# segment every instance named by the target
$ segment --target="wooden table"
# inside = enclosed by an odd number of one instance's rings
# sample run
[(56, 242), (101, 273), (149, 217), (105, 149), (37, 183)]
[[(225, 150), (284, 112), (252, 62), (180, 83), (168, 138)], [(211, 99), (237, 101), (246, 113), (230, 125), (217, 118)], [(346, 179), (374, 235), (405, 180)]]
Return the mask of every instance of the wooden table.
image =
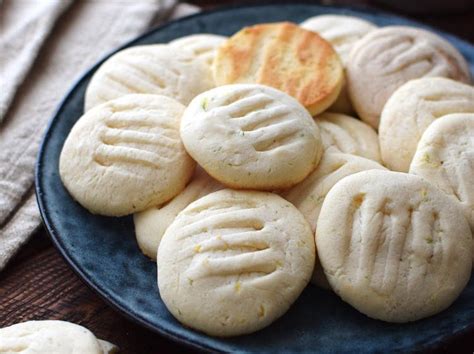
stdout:
[[(182, 353), (192, 352), (191, 350), (140, 327), (113, 310), (75, 275), (53, 246), (46, 233), (45, 229), (41, 228), (0, 275), (0, 328), (9, 325), (27, 320), (58, 319), (69, 321), (83, 325), (91, 330), (99, 337), (120, 345), (124, 354)], [(419, 21), (424, 22), (453, 33), (474, 43), (474, 11), (467, 11), (461, 14), (440, 16), (410, 16)], [(473, 333), (469, 333), (447, 343), (433, 352), (439, 353), (473, 353), (474, 349)], [(232, 3), (236, 1), (212, 1), (190, 1), (207, 9), (218, 3)], [(334, 1), (338, 3), (355, 3), (348, 1)], [(367, 4), (366, 0), (357, 3)]]

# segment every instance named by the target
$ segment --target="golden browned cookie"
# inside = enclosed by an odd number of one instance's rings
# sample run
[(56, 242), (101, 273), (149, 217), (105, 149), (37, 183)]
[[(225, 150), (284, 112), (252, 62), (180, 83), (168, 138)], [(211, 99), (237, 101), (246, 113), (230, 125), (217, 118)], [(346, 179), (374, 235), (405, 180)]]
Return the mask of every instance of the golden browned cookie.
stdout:
[(244, 28), (233, 36), (219, 48), (214, 63), (214, 78), (217, 85), (222, 85), (236, 83), (256, 83), (271, 86), (283, 91), (294, 97), (301, 103), (314, 115), (323, 111), (333, 103), (339, 95), (344, 79), (343, 69), (339, 57), (330, 44), (315, 33), (288, 22), (261, 24)]

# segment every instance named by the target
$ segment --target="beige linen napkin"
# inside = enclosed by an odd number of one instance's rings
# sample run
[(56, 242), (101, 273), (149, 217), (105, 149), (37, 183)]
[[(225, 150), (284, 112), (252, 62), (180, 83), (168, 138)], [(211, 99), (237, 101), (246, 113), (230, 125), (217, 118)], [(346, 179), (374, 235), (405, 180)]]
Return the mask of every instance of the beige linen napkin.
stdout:
[(41, 223), (34, 195), (34, 166), (39, 144), (47, 123), (65, 94), (73, 83), (85, 70), (110, 51), (162, 21), (196, 12), (198, 8), (185, 4), (175, 5), (175, 0), (2, 0), (0, 5), (0, 271)]

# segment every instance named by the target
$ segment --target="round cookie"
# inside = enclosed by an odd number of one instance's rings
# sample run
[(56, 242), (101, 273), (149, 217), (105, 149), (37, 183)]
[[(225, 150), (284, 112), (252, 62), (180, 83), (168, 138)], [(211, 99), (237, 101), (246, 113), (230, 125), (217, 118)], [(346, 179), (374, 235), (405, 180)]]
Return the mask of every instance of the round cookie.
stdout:
[(236, 191), (227, 189), (210, 194), (192, 203), (181, 212), (167, 230), (161, 242), (158, 252), (158, 285), (161, 297), (170, 312), (185, 325), (213, 336), (235, 336), (254, 332), (267, 326), (285, 313), (307, 285), (313, 271), (315, 255), (314, 238), (309, 225), (299, 211), (290, 203), (275, 194), (255, 191)]
[[(363, 171), (374, 169), (379, 169), (386, 170), (383, 166), (371, 160), (353, 155), (340, 153), (331, 153), (325, 152), (317, 168), (304, 180), (295, 186), (281, 193), (282, 196), (296, 206), (310, 224), (313, 234), (317, 229), (317, 223), (322, 204), (327, 194), (338, 181), (349, 175)], [(319, 264), (318, 256), (316, 258), (316, 264), (312, 278), (312, 282), (321, 287), (326, 288), (330, 287)]]
[(438, 119), (428, 127), (422, 136), (411, 164), (409, 172), (422, 177), (461, 203), (465, 216), (474, 232), (474, 113), (466, 114), (450, 114)]
[(77, 353), (88, 354), (110, 354), (118, 352), (118, 348), (114, 345), (110, 343), (96, 338), (92, 332), (81, 326), (68, 322), (56, 320), (47, 320), (43, 321), (30, 321), (16, 324), (8, 327), (0, 328), (0, 353), (40, 353), (63, 354)]
[(334, 291), (344, 300), (369, 317), (389, 322), (404, 322), (413, 321), (433, 315), (447, 308), (459, 295), (469, 280), (471, 272), (473, 244), (470, 228), (457, 203), (429, 183), (417, 176), (395, 172), (372, 170), (358, 173), (340, 180), (328, 193), (321, 209), (316, 236), (318, 254), (327, 277)]
[(372, 31), (354, 45), (346, 69), (347, 78), (350, 97), (356, 111), (361, 119), (375, 128), (379, 126), (379, 117), (386, 102), (396, 89), (410, 80), (425, 77), (445, 77), (464, 82), (469, 83), (470, 79), (469, 67), (462, 55), (447, 41), (435, 34), (418, 28), (398, 26), (390, 26)]
[(59, 169), (62, 182), (73, 198), (92, 213), (111, 216), (120, 216), (137, 212), (168, 201), (184, 189), (185, 185), (192, 176), (195, 164), (186, 152), (179, 136), (179, 123), (185, 107), (171, 98), (157, 95), (135, 94), (127, 95), (98, 106), (85, 113), (75, 124), (64, 143), (59, 162)]
[(244, 28), (228, 39), (218, 50), (213, 66), (214, 78), (217, 85), (240, 83), (255, 83), (274, 87), (294, 97), (314, 115), (322, 112), (334, 102), (339, 94), (344, 80), (343, 68), (339, 57), (330, 44), (315, 33), (304, 29), (291, 22), (261, 24)]
[(193, 35), (185, 36), (174, 40), (169, 43), (170, 46), (183, 50), (187, 50), (191, 51), (193, 55), (196, 59), (204, 62), (208, 67), (210, 71), (218, 48), (227, 40), (227, 37), (219, 35), (211, 34), (195, 34)]
[(154, 94), (167, 96), (187, 105), (194, 96), (213, 87), (213, 81), (209, 74), (209, 70), (205, 63), (194, 60), (194, 55), (191, 51), (183, 50), (163, 44), (138, 46), (122, 50), (112, 56), (103, 63), (94, 74), (87, 88), (85, 96), (85, 112), (100, 104), (127, 94)]
[(301, 27), (317, 33), (331, 44), (339, 55), (343, 63), (346, 64), (349, 60), (349, 55), (354, 44), (368, 33), (377, 28), (377, 26), (370, 22), (357, 17), (341, 15), (319, 15), (307, 19), (300, 24)]
[(193, 178), (183, 191), (166, 204), (154, 207), (133, 215), (137, 243), (142, 252), (151, 259), (156, 261), (158, 246), (166, 230), (180, 212), (192, 202), (208, 194), (223, 188), (221, 184), (216, 181), (209, 176), (198, 166), (195, 171)]
[(361, 156), (381, 163), (379, 143), (377, 133), (368, 125), (357, 119), (343, 114), (333, 113), (324, 113), (314, 118), (319, 127), (324, 149), (330, 152), (336, 151)]
[[(339, 55), (344, 66), (348, 63), (350, 52), (354, 44), (365, 35), (378, 27), (373, 24), (358, 17), (339, 15), (320, 15), (309, 18), (299, 25), (306, 29), (317, 33), (331, 44)], [(347, 89), (347, 85), (344, 84), (338, 97), (332, 106), (328, 108), (330, 111), (351, 114), (354, 110), (351, 103)]]
[(408, 82), (401, 87), (390, 97), (383, 110), (379, 130), (379, 138), (382, 160), (389, 169), (403, 172), (407, 172), (416, 149), (418, 142), (426, 128), (437, 119), (445, 115), (453, 113), (474, 113), (474, 87), (444, 78), (423, 78)]
[(249, 84), (238, 84), (218, 87), (197, 96), (188, 106), (181, 120), (181, 137), (188, 152), (210, 175), (225, 185), (239, 189), (258, 189), (271, 190), (290, 187), (304, 179), (316, 166), (322, 154), (322, 145), (318, 127), (307, 111), (296, 100), (284, 93), (268, 86)]

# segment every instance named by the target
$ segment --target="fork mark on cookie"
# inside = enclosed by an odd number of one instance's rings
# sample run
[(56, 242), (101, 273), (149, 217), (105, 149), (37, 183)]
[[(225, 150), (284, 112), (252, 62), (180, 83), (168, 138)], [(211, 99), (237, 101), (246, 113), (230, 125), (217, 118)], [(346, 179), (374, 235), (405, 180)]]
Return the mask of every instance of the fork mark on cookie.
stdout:
[[(256, 141), (252, 144), (256, 152), (269, 152), (278, 148), (282, 148), (288, 145), (293, 142), (297, 141), (301, 134), (300, 128), (294, 126), (290, 120), (289, 122), (285, 122), (276, 124), (269, 129), (268, 130), (272, 129), (273, 130), (256, 139)], [(283, 128), (280, 131), (279, 127)]]
[(190, 223), (183, 228), (182, 232), (181, 239), (191, 237), (197, 234), (203, 233), (214, 230), (225, 229), (239, 229), (247, 231), (249, 230), (255, 232), (262, 230), (266, 224), (259, 218), (254, 216), (255, 212), (256, 211), (248, 209), (249, 210), (233, 210), (223, 213), (216, 213), (209, 215), (205, 215), (198, 220)]
[(252, 96), (248, 97), (241, 98), (233, 102), (225, 107), (226, 112), (227, 111), (231, 118), (242, 118), (251, 113), (257, 111), (263, 110), (270, 104), (275, 100), (269, 96), (265, 94), (257, 94)]
[(122, 76), (114, 72), (108, 72), (105, 74), (109, 82), (111, 82), (117, 84), (122, 90), (123, 91), (127, 93), (146, 93), (148, 92), (147, 87), (149, 85), (145, 85), (145, 87), (139, 85), (140, 81), (140, 80), (134, 81), (136, 80), (131, 80), (123, 78)]
[[(187, 271), (187, 276), (195, 280), (196, 279), (214, 276), (219, 276), (234, 277), (256, 273), (260, 276), (273, 273), (277, 269), (276, 262), (277, 254), (270, 248), (251, 252), (239, 253), (232, 255), (227, 255), (220, 257), (210, 257), (205, 255), (199, 255), (194, 257)], [(270, 256), (270, 259), (266, 256)]]
[(110, 165), (123, 163), (134, 164), (153, 168), (160, 169), (163, 158), (156, 154), (145, 150), (129, 147), (110, 145), (103, 143), (97, 147), (93, 155), (93, 160), (103, 166), (110, 166)]
[[(239, 125), (242, 131), (247, 132), (251, 132), (256, 130), (260, 128), (264, 128), (290, 119), (287, 115), (291, 113), (287, 107), (281, 106), (277, 106), (262, 110), (253, 112), (243, 117), (239, 121)], [(295, 119), (292, 116), (291, 119)]]

